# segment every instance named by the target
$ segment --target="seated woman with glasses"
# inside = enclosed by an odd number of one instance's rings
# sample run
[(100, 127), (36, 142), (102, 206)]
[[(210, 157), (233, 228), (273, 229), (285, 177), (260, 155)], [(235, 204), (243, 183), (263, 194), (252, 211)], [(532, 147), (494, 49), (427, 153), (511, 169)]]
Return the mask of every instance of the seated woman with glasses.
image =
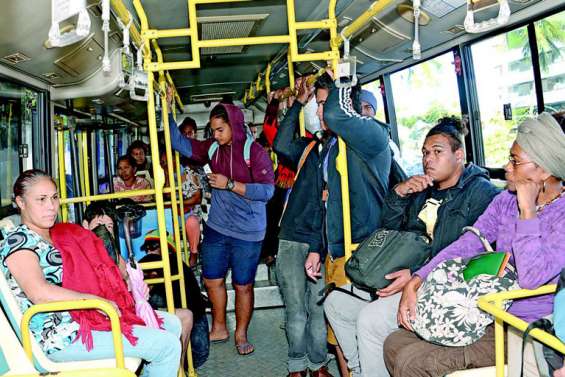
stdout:
[[(557, 122), (550, 114), (543, 113), (535, 119), (528, 119), (519, 125), (517, 137), (510, 150), (510, 158), (505, 167), (507, 190), (497, 195), (474, 225), (492, 243), (496, 242), (497, 250), (511, 252), (510, 263), (516, 268), (518, 285), (525, 289), (534, 289), (546, 284), (555, 283), (565, 264), (565, 192), (563, 184), (565, 177), (565, 134)], [(475, 235), (467, 233), (442, 251), (415, 273), (404, 289), (398, 310), (398, 322), (404, 328), (393, 333), (385, 340), (384, 357), (388, 371), (394, 377), (442, 376), (453, 371), (494, 365), (494, 338), (492, 326), (488, 328), (486, 334), (474, 344), (464, 347), (444, 347), (429, 343), (419, 338), (412, 332), (411, 321), (415, 319), (417, 292), (423, 281), (434, 268), (444, 261), (460, 257), (464, 259), (478, 255), (483, 249), (481, 242)], [(524, 321), (530, 322), (551, 314), (553, 309), (553, 295), (544, 295), (514, 301), (508, 311)], [(520, 376), (522, 335), (509, 326), (508, 337), (508, 377)], [(524, 376), (539, 376), (531, 340), (526, 342), (526, 351), (524, 355)]]

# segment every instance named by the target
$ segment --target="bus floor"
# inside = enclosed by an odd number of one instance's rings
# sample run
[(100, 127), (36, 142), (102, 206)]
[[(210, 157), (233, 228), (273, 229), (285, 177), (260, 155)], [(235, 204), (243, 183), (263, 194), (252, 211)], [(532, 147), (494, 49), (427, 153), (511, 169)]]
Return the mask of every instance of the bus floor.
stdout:
[[(284, 308), (255, 309), (249, 330), (249, 341), (255, 345), (255, 351), (249, 356), (238, 356), (233, 343), (233, 332), (235, 328), (235, 312), (228, 312), (227, 317), (228, 328), (230, 329), (230, 340), (225, 343), (210, 345), (210, 356), (206, 363), (196, 371), (199, 377), (220, 377), (224, 376), (237, 377), (283, 377), (288, 374), (287, 365), (287, 354), (288, 350), (284, 327)], [(333, 376), (339, 377), (335, 360), (332, 360), (328, 366)]]

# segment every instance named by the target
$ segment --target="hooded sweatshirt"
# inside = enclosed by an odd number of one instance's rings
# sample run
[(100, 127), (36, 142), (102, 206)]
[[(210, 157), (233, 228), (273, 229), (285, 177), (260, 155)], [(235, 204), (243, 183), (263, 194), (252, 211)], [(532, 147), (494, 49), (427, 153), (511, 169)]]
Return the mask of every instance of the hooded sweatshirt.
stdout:
[(207, 225), (216, 231), (224, 235), (247, 241), (260, 241), (264, 238), (266, 227), (266, 204), (273, 194), (274, 190), (274, 175), (271, 160), (262, 147), (256, 141), (252, 144), (250, 156), (250, 166), (244, 161), (244, 147), (247, 136), (245, 131), (243, 113), (237, 106), (229, 104), (220, 104), (226, 109), (232, 133), (232, 141), (230, 145), (220, 145), (210, 160), (208, 153), (210, 146), (214, 143), (214, 139), (200, 141), (187, 138), (180, 133), (176, 123), (170, 114), (169, 119), (169, 125), (172, 147), (185, 156), (203, 164), (209, 163), (213, 173), (223, 175), (233, 180), (247, 185), (244, 197), (228, 190), (212, 188), (212, 201), (208, 218)]

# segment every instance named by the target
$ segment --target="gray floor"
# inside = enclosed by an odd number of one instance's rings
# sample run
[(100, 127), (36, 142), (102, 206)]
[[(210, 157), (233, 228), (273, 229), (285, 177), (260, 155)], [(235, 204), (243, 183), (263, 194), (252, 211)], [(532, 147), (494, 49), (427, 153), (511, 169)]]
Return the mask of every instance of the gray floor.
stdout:
[[(288, 373), (286, 365), (288, 348), (284, 331), (281, 327), (284, 320), (284, 313), (282, 308), (262, 309), (255, 311), (249, 331), (249, 339), (255, 346), (255, 352), (248, 356), (238, 356), (233, 343), (233, 331), (235, 327), (235, 313), (228, 313), (228, 325), (232, 336), (227, 343), (211, 345), (210, 356), (208, 360), (197, 372), (199, 377), (217, 377), (221, 376), (240, 377), (274, 377), (278, 376), (285, 377)], [(339, 376), (334, 359), (329, 364), (331, 373), (335, 376)]]

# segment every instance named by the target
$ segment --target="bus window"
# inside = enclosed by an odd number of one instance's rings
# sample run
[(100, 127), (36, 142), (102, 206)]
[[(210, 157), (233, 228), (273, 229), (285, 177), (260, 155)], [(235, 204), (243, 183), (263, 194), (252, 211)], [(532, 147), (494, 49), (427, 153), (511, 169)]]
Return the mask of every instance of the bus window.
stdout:
[(534, 24), (539, 55), (539, 59), (545, 111), (552, 112), (558, 112), (565, 111), (565, 11), (535, 22)]
[(32, 151), (32, 128), (38, 117), (38, 103), (39, 93), (14, 83), (6, 81), (0, 79), (0, 218), (12, 211), (11, 195), (13, 183), (24, 167), (28, 167)]
[(369, 91), (373, 93), (377, 101), (377, 107), (376, 111), (375, 118), (376, 119), (386, 124), (386, 119), (384, 105), (383, 98), (381, 90), (381, 83), (380, 79), (378, 79), (373, 81), (362, 86), (362, 88)]
[(395, 73), (390, 76), (400, 144), (402, 164), (408, 175), (422, 174), (421, 151), (424, 138), (428, 130), (442, 117), (452, 115), (461, 116), (458, 86), (453, 62), (454, 58), (452, 51), (435, 58)]
[(525, 26), (485, 40), (472, 45), (471, 47), (484, 145), (485, 161), (487, 167), (500, 168), (507, 162), (509, 149), (516, 136), (516, 127), (524, 118), (537, 114), (536, 97), (533, 71), (527, 31)]

